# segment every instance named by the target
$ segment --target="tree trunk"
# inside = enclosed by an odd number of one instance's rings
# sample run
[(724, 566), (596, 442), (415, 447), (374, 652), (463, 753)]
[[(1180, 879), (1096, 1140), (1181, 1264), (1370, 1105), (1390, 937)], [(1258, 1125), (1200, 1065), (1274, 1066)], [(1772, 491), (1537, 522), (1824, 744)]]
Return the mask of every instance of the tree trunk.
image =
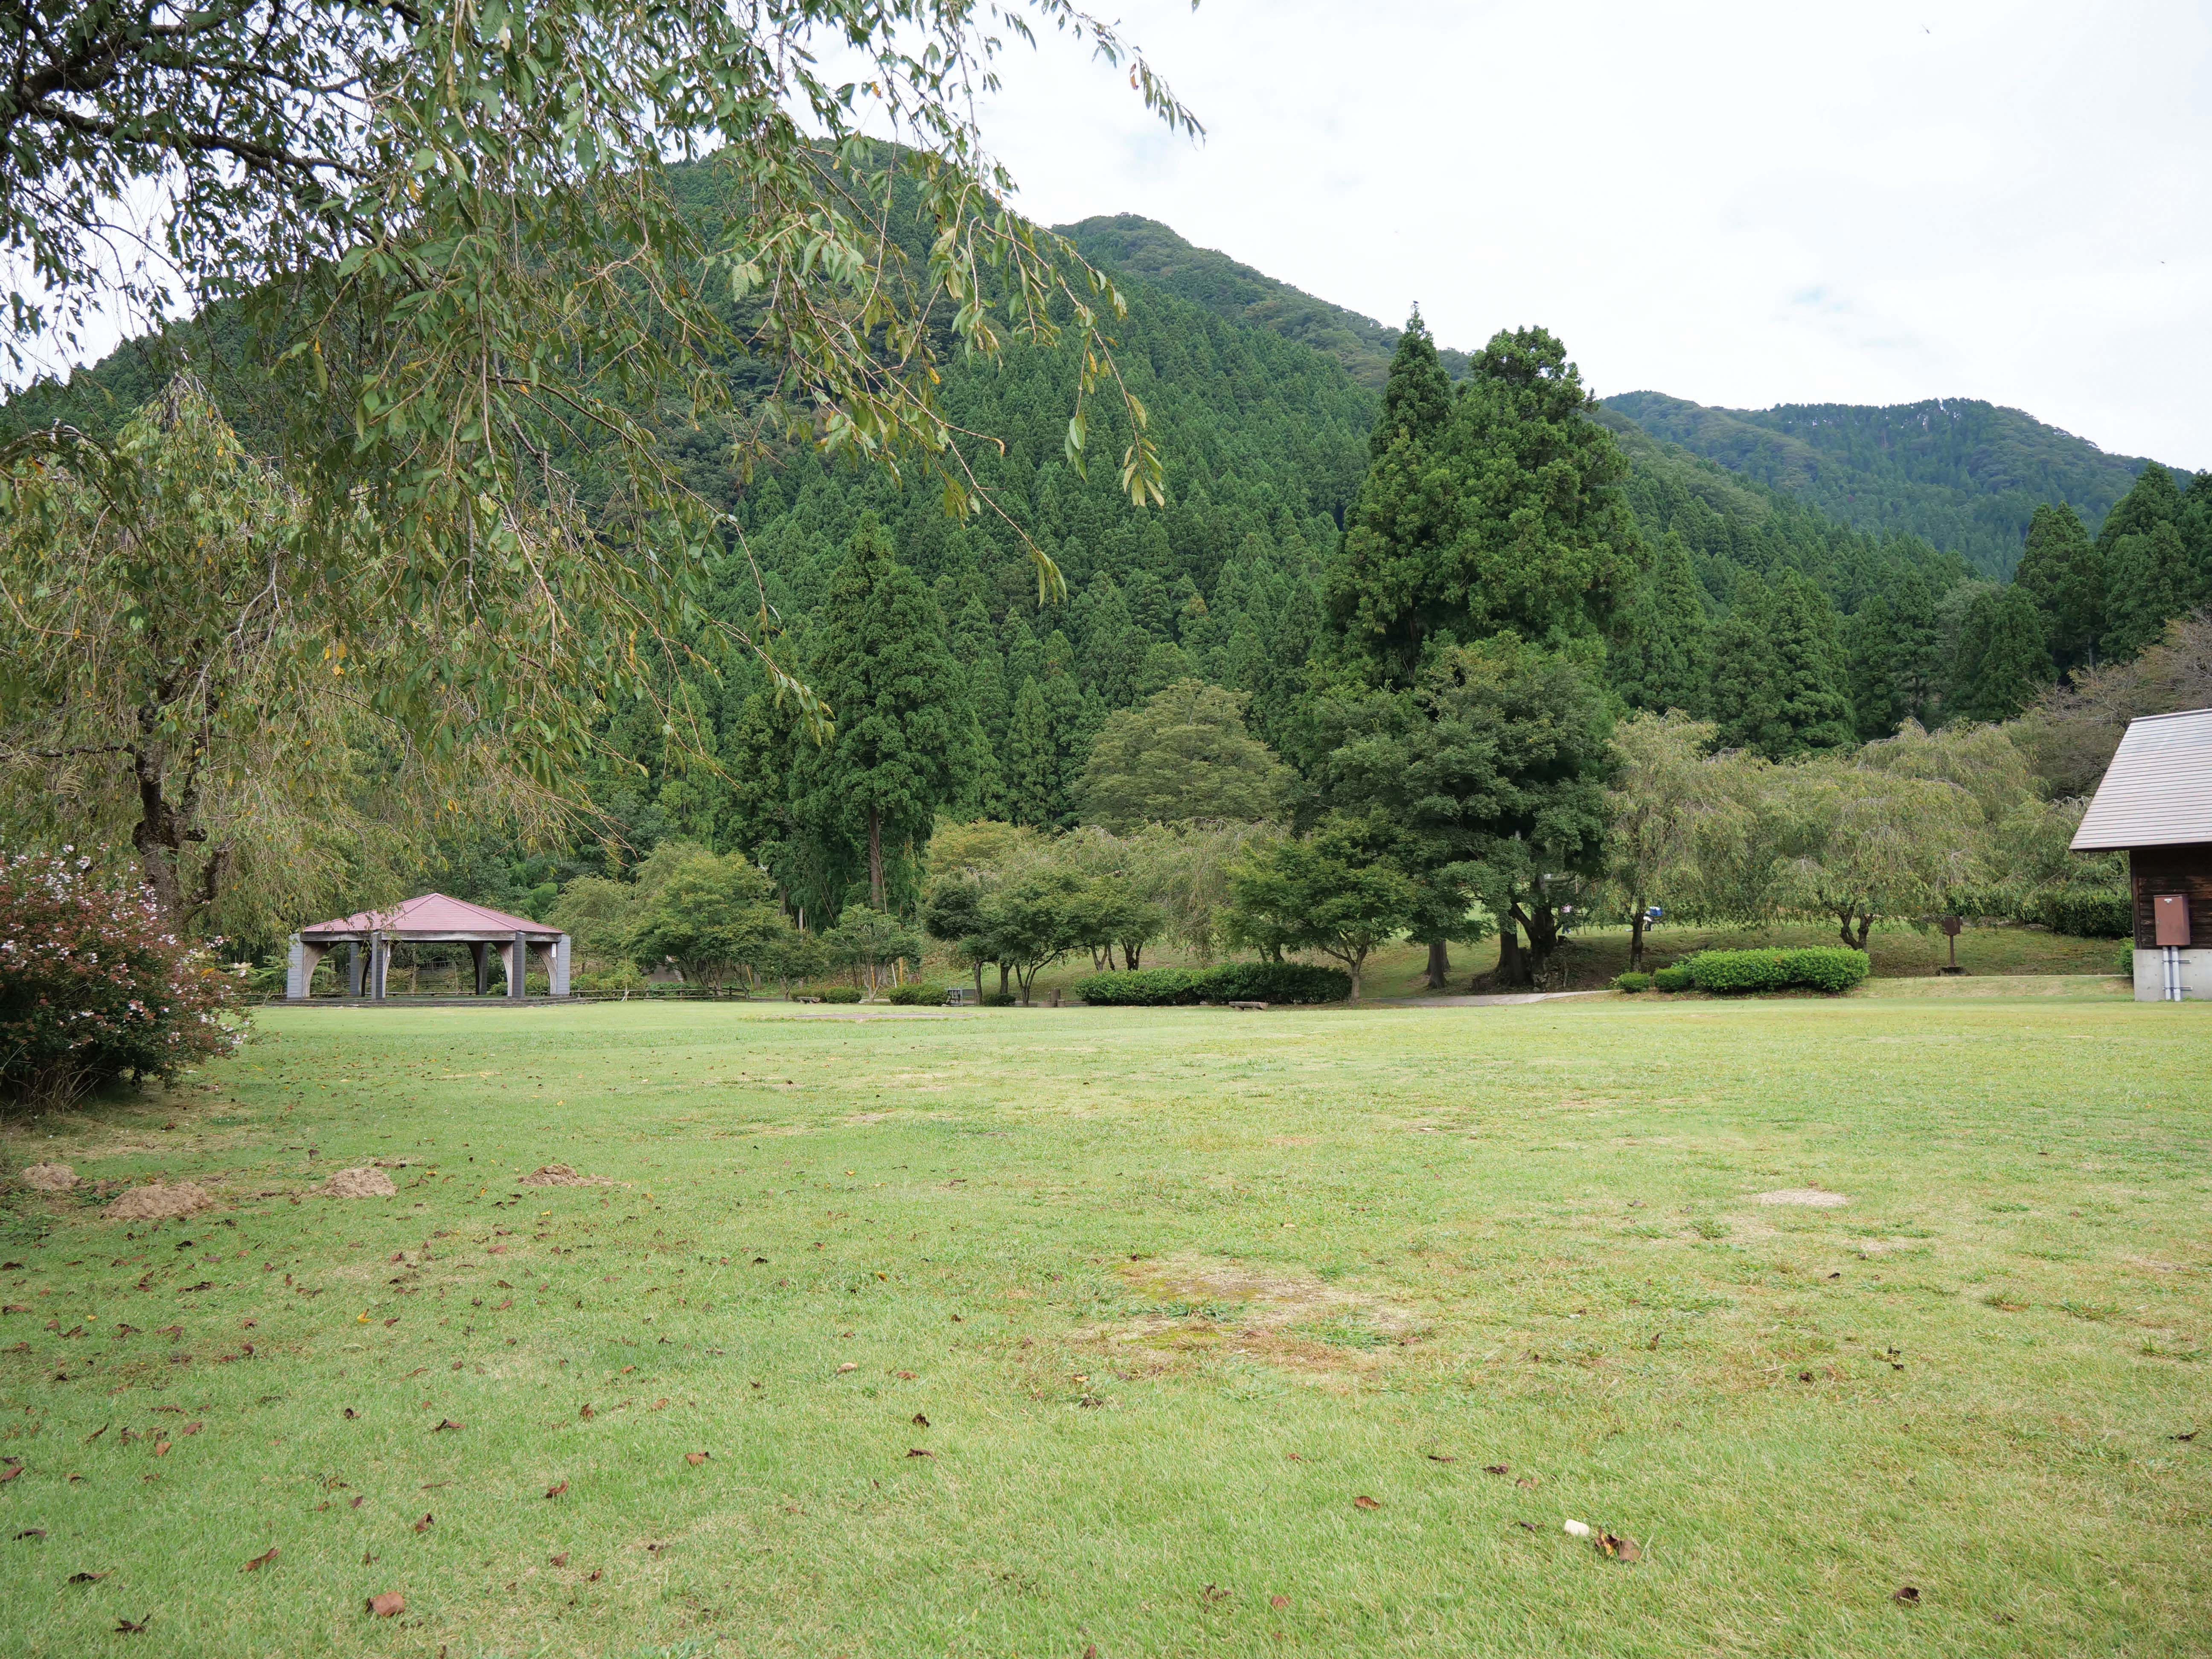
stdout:
[(980, 957), (974, 959), (973, 965), (975, 989), (979, 1004), (982, 996), (982, 960)]
[(1857, 925), (1857, 934), (1855, 948), (1864, 951), (1873, 919), (1869, 915), (1861, 918)]
[(1645, 920), (1644, 908), (1639, 902), (1633, 911), (1632, 916), (1631, 971), (1642, 971), (1644, 960)]
[(1494, 977), (1499, 986), (1518, 986), (1528, 983), (1528, 966), (1521, 946), (1517, 926), (1510, 915), (1501, 921), (1499, 963)]
[(1446, 986), (1450, 969), (1447, 941), (1440, 937), (1428, 942), (1428, 957), (1425, 984), (1431, 990), (1443, 990)]
[(1000, 976), (999, 996), (1005, 997), (1007, 994), (1009, 968), (1007, 963), (1002, 960), (998, 963)]
[(1128, 971), (1139, 971), (1141, 945), (1125, 940), (1122, 945), (1125, 965)]
[(868, 817), (869, 864), (872, 907), (880, 913), (884, 908), (884, 885), (881, 830), (882, 823), (880, 808), (870, 807)]
[(1844, 948), (1854, 948), (1851, 930), (1851, 917), (1850, 912), (1839, 912), (1839, 937)]

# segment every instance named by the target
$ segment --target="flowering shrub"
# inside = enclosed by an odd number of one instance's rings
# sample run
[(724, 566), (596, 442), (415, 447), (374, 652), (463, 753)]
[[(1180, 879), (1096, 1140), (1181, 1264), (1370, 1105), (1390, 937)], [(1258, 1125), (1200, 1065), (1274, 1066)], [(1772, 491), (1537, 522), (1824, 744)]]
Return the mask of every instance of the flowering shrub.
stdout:
[(242, 1036), (224, 1016), (237, 1001), (238, 982), (205, 952), (174, 938), (150, 896), (94, 878), (86, 858), (16, 855), (0, 863), (0, 1100), (59, 1106), (118, 1079), (167, 1079), (189, 1064), (234, 1051)]

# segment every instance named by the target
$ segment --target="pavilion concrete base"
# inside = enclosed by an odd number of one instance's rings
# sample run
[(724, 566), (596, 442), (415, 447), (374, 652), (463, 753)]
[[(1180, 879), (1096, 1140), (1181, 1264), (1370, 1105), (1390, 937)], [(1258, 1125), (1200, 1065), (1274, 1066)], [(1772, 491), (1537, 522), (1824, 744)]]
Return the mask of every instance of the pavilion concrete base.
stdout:
[[(2212, 1001), (2212, 949), (2191, 947), (2174, 950), (2181, 1000), (2190, 1001)], [(2160, 947), (2135, 947), (2132, 958), (2135, 999), (2139, 1001), (2166, 1000), (2166, 951)]]

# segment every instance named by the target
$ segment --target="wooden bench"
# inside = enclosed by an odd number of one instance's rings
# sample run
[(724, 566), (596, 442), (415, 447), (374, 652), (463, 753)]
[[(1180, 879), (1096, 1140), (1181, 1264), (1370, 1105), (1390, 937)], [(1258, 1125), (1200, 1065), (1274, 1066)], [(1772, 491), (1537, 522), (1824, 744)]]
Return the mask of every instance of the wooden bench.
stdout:
[(1227, 1006), (1235, 1010), (1266, 1012), (1270, 1005), (1265, 1001), (1255, 1000), (1232, 1000)]

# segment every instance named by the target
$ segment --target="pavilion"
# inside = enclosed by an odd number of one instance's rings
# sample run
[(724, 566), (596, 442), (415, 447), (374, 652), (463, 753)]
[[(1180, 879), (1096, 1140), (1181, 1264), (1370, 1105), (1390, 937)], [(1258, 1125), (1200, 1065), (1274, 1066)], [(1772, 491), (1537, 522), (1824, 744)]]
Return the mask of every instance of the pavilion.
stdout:
[(457, 943), (469, 945), (474, 962), (477, 995), (489, 991), (490, 955), (495, 947), (504, 971), (507, 998), (523, 1000), (528, 971), (533, 964), (544, 968), (551, 996), (565, 997), (569, 994), (570, 937), (557, 928), (434, 892), (414, 897), (385, 909), (361, 913), (304, 927), (289, 939), (286, 1000), (307, 1000), (315, 969), (325, 955), (339, 944), (349, 945), (348, 994), (384, 1000), (393, 943)]
[(2133, 975), (2137, 1001), (2212, 1000), (2212, 708), (2133, 719), (2071, 842), (2074, 851), (2127, 851), (2133, 902)]

